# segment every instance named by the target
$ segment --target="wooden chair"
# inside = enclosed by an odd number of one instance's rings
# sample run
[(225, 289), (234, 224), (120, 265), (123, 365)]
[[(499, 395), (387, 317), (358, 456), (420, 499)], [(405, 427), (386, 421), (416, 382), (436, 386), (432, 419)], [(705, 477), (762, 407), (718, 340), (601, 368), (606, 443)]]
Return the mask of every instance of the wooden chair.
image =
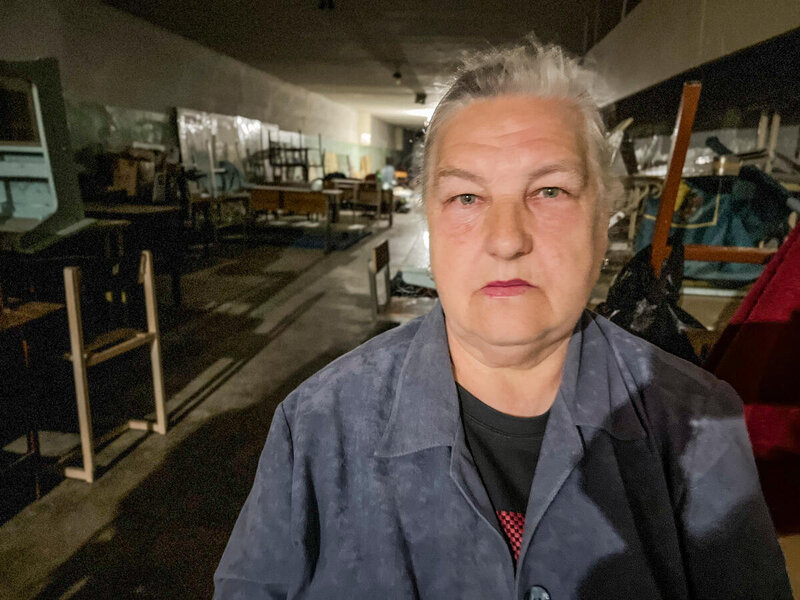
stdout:
[(326, 186), (333, 189), (337, 189), (342, 191), (342, 195), (340, 198), (340, 204), (342, 208), (351, 208), (357, 201), (359, 193), (360, 187), (363, 182), (364, 181), (353, 179), (334, 178), (327, 182), (326, 181)]
[[(427, 297), (391, 297), (389, 244), (387, 240), (374, 248), (368, 264), (368, 273), (374, 320), (378, 321), (405, 322), (428, 313), (436, 305), (436, 299)], [(381, 277), (385, 292), (385, 298), (383, 302), (379, 301), (377, 281)]]
[(383, 190), (378, 182), (374, 181), (365, 182), (359, 188), (353, 201), (353, 206), (354, 210), (374, 210), (376, 215), (376, 219), (386, 218), (389, 222), (389, 228), (393, 225), (393, 190)]
[[(660, 273), (663, 262), (670, 254), (671, 248), (668, 242), (677, 197), (700, 95), (701, 87), (700, 82), (688, 82), (684, 85), (677, 117), (668, 170), (663, 186), (652, 242), (652, 267), (657, 277)], [(685, 260), (764, 264), (776, 253), (775, 249), (739, 247), (730, 247), (703, 245), (686, 245), (684, 248)]]
[(86, 369), (145, 345), (149, 345), (155, 399), (156, 421), (130, 420), (128, 426), (132, 429), (157, 432), (163, 435), (167, 430), (167, 424), (161, 358), (161, 348), (153, 270), (153, 258), (149, 249), (141, 253), (138, 272), (138, 283), (143, 286), (146, 313), (147, 329), (119, 328), (100, 335), (89, 343), (85, 342), (80, 298), (81, 272), (79, 267), (65, 267), (64, 278), (71, 351), (64, 356), (72, 362), (80, 433), (83, 464), (81, 468), (67, 467), (64, 475), (91, 483), (95, 476), (94, 440)]

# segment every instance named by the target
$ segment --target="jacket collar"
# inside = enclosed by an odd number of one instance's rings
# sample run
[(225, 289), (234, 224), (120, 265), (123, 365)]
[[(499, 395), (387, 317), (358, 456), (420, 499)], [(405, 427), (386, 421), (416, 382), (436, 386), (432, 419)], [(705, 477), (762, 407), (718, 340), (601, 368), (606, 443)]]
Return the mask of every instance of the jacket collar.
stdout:
[[(399, 376), (388, 424), (375, 452), (379, 457), (395, 457), (434, 447), (454, 445), (460, 426), (460, 412), (447, 341), (444, 312), (439, 302), (422, 321), (408, 348)], [(604, 430), (614, 437), (623, 440), (641, 439), (646, 435), (631, 400), (638, 392), (623, 362), (616, 355), (609, 340), (596, 322), (597, 317), (585, 311), (576, 327), (570, 342), (561, 385), (556, 402), (563, 402), (574, 425)]]
[(444, 315), (439, 301), (423, 319), (407, 350), (400, 373), (388, 425), (378, 445), (376, 456), (391, 457), (407, 454), (438, 446), (453, 446), (460, 421), (459, 406), (447, 341)]
[(645, 431), (632, 401), (640, 392), (625, 362), (598, 322), (601, 318), (588, 311), (584, 311), (577, 325), (569, 346), (560, 393), (570, 412), (575, 425), (603, 430), (613, 437), (629, 441), (646, 437)]

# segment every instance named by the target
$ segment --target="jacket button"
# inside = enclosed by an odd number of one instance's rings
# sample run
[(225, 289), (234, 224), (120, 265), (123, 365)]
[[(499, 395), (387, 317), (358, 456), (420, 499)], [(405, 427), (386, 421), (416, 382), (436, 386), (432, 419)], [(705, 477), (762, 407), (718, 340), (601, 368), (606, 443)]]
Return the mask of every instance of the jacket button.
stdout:
[(526, 600), (551, 600), (551, 597), (548, 591), (544, 588), (540, 586), (536, 585), (529, 589), (526, 595)]

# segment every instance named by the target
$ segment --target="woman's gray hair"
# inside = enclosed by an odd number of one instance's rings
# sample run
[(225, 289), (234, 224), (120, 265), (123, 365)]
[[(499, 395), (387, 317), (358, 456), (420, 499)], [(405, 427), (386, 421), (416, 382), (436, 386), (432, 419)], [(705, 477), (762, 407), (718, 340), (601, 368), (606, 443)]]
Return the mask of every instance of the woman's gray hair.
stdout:
[(611, 171), (611, 150), (606, 142), (604, 124), (599, 108), (605, 93), (605, 87), (598, 74), (584, 66), (558, 46), (541, 44), (531, 37), (525, 43), (514, 47), (479, 53), (465, 60), (448, 89), (438, 104), (427, 126), (421, 158), (422, 164), (420, 171), (423, 200), (425, 196), (433, 160), (433, 154), (440, 129), (453, 114), (473, 101), (511, 95), (547, 98), (562, 98), (571, 102), (584, 116), (584, 139), (587, 144), (590, 173), (596, 179), (600, 199), (605, 201), (604, 206), (608, 208), (612, 206), (621, 190), (619, 180)]

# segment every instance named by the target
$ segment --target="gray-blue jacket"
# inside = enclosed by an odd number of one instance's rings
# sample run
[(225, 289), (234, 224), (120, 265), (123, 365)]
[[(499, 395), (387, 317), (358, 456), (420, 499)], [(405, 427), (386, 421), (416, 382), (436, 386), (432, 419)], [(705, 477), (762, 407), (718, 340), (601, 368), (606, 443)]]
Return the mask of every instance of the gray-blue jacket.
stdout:
[(784, 562), (760, 489), (739, 399), (728, 385), (588, 312), (583, 315), (571, 340), (560, 390), (552, 407), (526, 513), (524, 535), (517, 569), (465, 441), (440, 305), (427, 316), (375, 338), (342, 357), (303, 383), (277, 408), (251, 492), (238, 519), (215, 576), (217, 599), (509, 599), (554, 600), (580, 598), (659, 599), (792, 599)]

